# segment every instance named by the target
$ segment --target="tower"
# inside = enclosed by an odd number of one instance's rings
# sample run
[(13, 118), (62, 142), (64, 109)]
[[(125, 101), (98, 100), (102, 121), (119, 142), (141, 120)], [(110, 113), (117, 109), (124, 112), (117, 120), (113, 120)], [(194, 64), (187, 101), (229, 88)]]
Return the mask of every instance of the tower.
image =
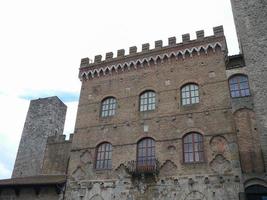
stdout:
[(255, 114), (256, 112), (257, 127), (260, 134), (260, 138), (262, 151), (264, 159), (265, 171), (267, 168), (267, 101), (267, 21), (266, 23), (267, 15), (267, 2), (264, 0), (252, 0), (254, 1), (246, 0), (231, 0), (235, 24), (236, 26), (240, 49), (240, 50), (243, 55), (245, 60), (247, 73), (249, 78), (250, 85), (252, 92)]
[(94, 62), (89, 62), (89, 57), (81, 60), (79, 77), (82, 82), (81, 90), (74, 134), (68, 167), (68, 177), (65, 195), (68, 199), (156, 199), (203, 200), (218, 199), (222, 196), (230, 200), (237, 200), (242, 188), (240, 181), (241, 171), (239, 163), (238, 147), (233, 122), (231, 104), (225, 66), (227, 48), (222, 25), (213, 29), (214, 34), (206, 37), (203, 30), (197, 31), (195, 40), (190, 40), (190, 34), (182, 34), (182, 43), (176, 43), (176, 37), (168, 37), (168, 44), (164, 46), (162, 40), (155, 41), (154, 48), (150, 48), (150, 43), (143, 44), (141, 51), (137, 51), (137, 46), (129, 47), (129, 54), (125, 55), (125, 49), (118, 50), (116, 58), (111, 51), (107, 53), (104, 61), (101, 55), (95, 56)]
[(63, 131), (67, 106), (57, 97), (50, 97), (46, 98), (38, 99), (31, 101), (24, 126), (14, 167), (13, 171), (12, 178), (20, 177), (33, 176), (39, 175), (41, 172), (43, 161), (48, 136), (57, 135), (63, 134)]

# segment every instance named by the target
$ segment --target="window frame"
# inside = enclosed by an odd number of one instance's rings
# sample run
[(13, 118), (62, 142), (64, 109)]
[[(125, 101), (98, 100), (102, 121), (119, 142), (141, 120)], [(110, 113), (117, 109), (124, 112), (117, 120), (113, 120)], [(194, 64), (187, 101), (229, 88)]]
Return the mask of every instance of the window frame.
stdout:
[[(195, 105), (200, 103), (200, 92), (199, 85), (197, 83), (191, 82), (189, 83), (187, 83), (183, 85), (180, 89), (180, 94), (181, 96), (180, 101), (182, 106), (188, 106)], [(182, 91), (187, 87), (189, 87), (189, 91)], [(197, 87), (197, 91), (196, 89), (192, 90), (191, 89), (192, 86)], [(189, 97), (184, 96), (185, 93), (189, 92), (187, 93), (189, 93)], [(196, 91), (198, 95), (192, 96), (192, 92), (196, 93)], [(184, 100), (186, 100), (186, 103), (188, 99), (189, 101), (189, 103), (184, 104)], [(195, 101), (193, 104), (192, 101), (193, 97), (195, 100)]]
[[(101, 101), (100, 116), (101, 118), (105, 118), (112, 117), (116, 115), (117, 105), (117, 99), (115, 97), (111, 96), (105, 98)], [(104, 109), (104, 106), (106, 106), (108, 107)], [(107, 114), (102, 114), (105, 113), (106, 113), (107, 111)], [(105, 103), (106, 102), (108, 103)]]
[[(185, 134), (182, 139), (182, 145), (183, 163), (186, 164), (203, 163), (205, 162), (205, 156), (204, 141), (204, 137), (201, 133), (197, 132), (191, 132), (186, 134)], [(192, 144), (192, 151), (185, 151), (185, 145), (188, 144)], [(192, 142), (185, 142), (185, 138), (189, 136), (192, 135)], [(193, 155), (193, 159), (191, 162), (189, 155), (188, 156), (188, 160), (186, 160), (186, 154), (189, 154), (191, 153)], [(195, 135), (201, 136), (201, 140), (196, 142), (195, 141)], [(196, 146), (198, 145), (201, 145), (201, 150), (197, 150)], [(199, 160), (196, 160), (196, 153), (198, 156)], [(200, 154), (202, 157), (202, 159), (200, 159)]]
[[(251, 94), (249, 82), (248, 76), (244, 74), (235, 74), (231, 76), (230, 76), (228, 80), (228, 83), (230, 95), (231, 98), (239, 98), (251, 96)], [(241, 84), (245, 82), (247, 87), (245, 89), (241, 89)], [(240, 77), (246, 78), (246, 81), (240, 81)], [(231, 88), (235, 85), (237, 85), (238, 88), (235, 90)], [(235, 83), (231, 83), (232, 79), (233, 80), (235, 79), (238, 81)], [(246, 94), (244, 95), (242, 95), (242, 91), (245, 91)], [(238, 96), (233, 96), (234, 93), (235, 95), (238, 91)], [(248, 95), (247, 93), (248, 91)]]
[[(153, 90), (146, 90), (142, 92), (139, 96), (139, 112), (147, 112), (156, 110), (156, 92)], [(146, 97), (141, 97), (145, 95), (146, 95), (148, 96)], [(150, 96), (150, 94), (152, 94), (155, 96)], [(152, 106), (151, 107), (151, 108), (148, 107)]]
[[(137, 144), (136, 151), (136, 165), (137, 169), (138, 167), (143, 168), (141, 167), (155, 166), (156, 162), (156, 142), (153, 138), (149, 137), (145, 137), (145, 138), (140, 139)], [(143, 155), (140, 156), (140, 149)], [(144, 146), (140, 146), (141, 144), (141, 143), (145, 145)], [(149, 140), (151, 145), (149, 147)], [(143, 143), (145, 142), (145, 144)], [(150, 154), (149, 152), (150, 150)], [(141, 164), (140, 162), (141, 160)]]
[[(98, 145), (97, 146), (95, 152), (95, 163), (94, 168), (96, 171), (107, 170), (111, 170), (112, 168), (112, 144), (108, 142), (103, 142)], [(99, 151), (102, 146), (104, 146), (104, 148), (101, 152)], [(100, 162), (99, 167), (98, 165), (99, 161)], [(102, 161), (103, 163), (102, 165), (101, 163)], [(103, 154), (98, 154), (101, 153)]]

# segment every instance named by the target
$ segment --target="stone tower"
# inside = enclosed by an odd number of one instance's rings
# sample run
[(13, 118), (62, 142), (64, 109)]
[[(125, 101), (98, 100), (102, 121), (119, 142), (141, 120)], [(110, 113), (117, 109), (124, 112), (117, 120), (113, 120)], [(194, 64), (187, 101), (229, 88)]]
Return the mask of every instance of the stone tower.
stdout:
[(57, 135), (62, 135), (65, 121), (65, 117), (67, 108), (65, 104), (57, 97), (49, 97), (47, 98), (37, 99), (31, 101), (24, 126), (16, 159), (15, 164), (13, 171), (12, 178), (20, 177), (33, 176), (39, 175), (41, 172), (46, 145), (48, 136)]
[(265, 165), (265, 171), (267, 168), (267, 102), (267, 35), (267, 4), (266, 0), (231, 0), (235, 24), (236, 24), (237, 33), (241, 52), (244, 56), (247, 72), (254, 101), (254, 109), (256, 114), (257, 124), (258, 130), (260, 134), (261, 146), (263, 154)]

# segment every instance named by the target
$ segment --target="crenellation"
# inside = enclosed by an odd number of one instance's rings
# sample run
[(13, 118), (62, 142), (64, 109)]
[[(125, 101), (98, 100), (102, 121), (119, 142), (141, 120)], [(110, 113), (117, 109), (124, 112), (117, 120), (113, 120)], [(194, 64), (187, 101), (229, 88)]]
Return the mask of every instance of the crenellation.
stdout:
[(168, 39), (168, 45), (171, 46), (175, 46), (176, 44), (176, 37), (171, 37), (169, 38)]
[[(187, 58), (186, 54), (191, 56), (190, 57), (196, 56), (200, 56), (202, 51), (204, 51), (206, 55), (210, 50), (214, 53), (219, 50), (223, 51), (227, 48), (224, 41), (219, 41), (212, 43), (208, 43), (204, 45), (197, 46), (193, 46), (190, 48), (186, 48), (178, 50), (170, 51), (172, 52), (168, 53), (161, 52), (161, 54), (155, 54), (156, 50), (155, 48), (154, 51), (149, 53), (154, 53), (153, 56), (147, 55), (147, 57), (143, 57), (142, 59), (133, 59), (132, 56), (130, 61), (127, 61), (119, 62), (122, 60), (115, 60), (114, 59), (115, 63), (104, 63), (101, 65), (93, 65), (92, 64), (90, 68), (86, 68), (80, 69), (80, 71), (79, 76), (81, 81), (97, 77), (104, 76), (117, 72), (123, 68), (120, 66), (127, 66), (125, 67), (129, 70), (123, 70), (121, 71), (125, 72), (132, 69), (130, 67), (131, 65), (135, 66), (134, 69), (137, 69), (139, 65), (140, 66), (151, 61), (153, 61), (153, 63), (157, 63), (158, 59), (160, 59), (162, 64), (165, 58), (169, 59), (174, 56), (176, 57), (176, 61), (183, 59), (183, 60)], [(169, 48), (169, 46), (162, 48), (162, 50)], [(139, 56), (142, 54), (138, 53), (137, 55)], [(193, 55), (193, 52), (197, 53)], [(128, 56), (127, 60), (130, 58)], [(106, 73), (101, 73), (103, 72), (108, 72)]]
[(147, 51), (151, 50), (150, 49), (150, 44), (148, 43), (144, 43), (146, 44), (142, 44), (142, 52)]
[(222, 24), (221, 26), (217, 26), (213, 28), (214, 37), (215, 36), (223, 36), (224, 34), (224, 30)]
[(90, 60), (87, 56), (86, 58), (82, 58), (81, 60), (80, 67), (83, 68), (81, 67), (85, 67), (89, 66)]
[(135, 46), (133, 46), (129, 48), (129, 53), (130, 55), (133, 54), (137, 53), (137, 47)]
[(196, 35), (197, 39), (203, 39), (205, 37), (204, 30), (198, 30), (200, 31), (196, 31)]
[(95, 64), (96, 63), (100, 63), (102, 60), (102, 55), (96, 55), (94, 59)]
[(183, 34), (182, 37), (182, 41), (183, 43), (191, 41), (190, 40), (190, 35), (188, 32), (187, 34)]
[(155, 42), (155, 49), (162, 48), (163, 46), (163, 41), (162, 40), (158, 40), (156, 41)]
[(125, 55), (125, 49), (121, 49), (117, 50), (117, 57), (119, 58), (120, 57), (124, 57)]
[(154, 45), (154, 49), (150, 49), (150, 44), (148, 43), (142, 44), (141, 51), (137, 51), (137, 47), (133, 46), (129, 47), (129, 54), (127, 55), (126, 56), (125, 51), (126, 50), (122, 49), (117, 50), (117, 56), (113, 58), (113, 52), (110, 52), (106, 53), (105, 60), (101, 60), (102, 56), (100, 55), (95, 56), (95, 60), (92, 64), (89, 58), (85, 58), (81, 60), (81, 64), (80, 67), (82, 68), (91, 67), (104, 63), (103, 61), (105, 61), (112, 62), (112, 61), (116, 62), (121, 59), (123, 59), (128, 56), (132, 56), (137, 55), (139, 56), (143, 54), (144, 55), (148, 53), (153, 53), (160, 50), (164, 50), (170, 48), (181, 47), (192, 44), (202, 42), (204, 43), (207, 42), (213, 38), (224, 36), (223, 26), (218, 26), (213, 28), (214, 35), (210, 36), (205, 36), (204, 31), (205, 30), (202, 30), (196, 31), (196, 40), (192, 40), (190, 39), (190, 35), (189, 33), (185, 34), (182, 35), (182, 43), (177, 43), (176, 38), (175, 36), (168, 38), (168, 45), (164, 46), (163, 47), (163, 42), (162, 40), (158, 40), (154, 42), (155, 46)]
[(55, 143), (70, 142), (72, 141), (73, 133), (71, 137), (70, 135), (70, 139), (66, 139), (66, 135), (58, 135), (50, 136), (47, 138), (47, 142), (48, 144)]
[(113, 52), (108, 52), (107, 54), (106, 52), (106, 55), (105, 59), (108, 60), (113, 58)]

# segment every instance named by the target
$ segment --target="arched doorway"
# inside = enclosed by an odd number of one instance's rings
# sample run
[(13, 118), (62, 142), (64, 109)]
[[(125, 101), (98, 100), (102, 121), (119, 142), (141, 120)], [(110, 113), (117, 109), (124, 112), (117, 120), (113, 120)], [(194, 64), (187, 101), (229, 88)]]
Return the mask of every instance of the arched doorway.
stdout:
[(259, 185), (254, 185), (247, 187), (245, 190), (247, 200), (267, 200), (267, 188), (263, 186)]

